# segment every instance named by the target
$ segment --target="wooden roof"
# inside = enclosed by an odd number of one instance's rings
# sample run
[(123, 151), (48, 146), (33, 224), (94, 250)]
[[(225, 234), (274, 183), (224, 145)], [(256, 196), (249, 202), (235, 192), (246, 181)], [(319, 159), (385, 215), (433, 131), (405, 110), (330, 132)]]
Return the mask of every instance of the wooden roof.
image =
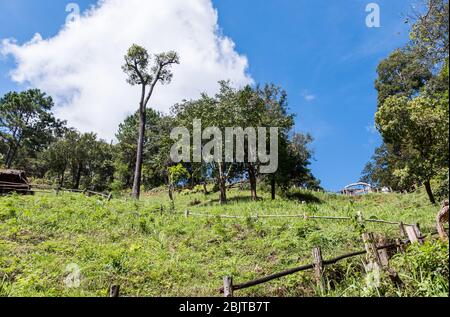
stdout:
[(19, 170), (4, 169), (0, 169), (0, 182), (8, 182), (27, 183), (27, 179), (25, 171)]

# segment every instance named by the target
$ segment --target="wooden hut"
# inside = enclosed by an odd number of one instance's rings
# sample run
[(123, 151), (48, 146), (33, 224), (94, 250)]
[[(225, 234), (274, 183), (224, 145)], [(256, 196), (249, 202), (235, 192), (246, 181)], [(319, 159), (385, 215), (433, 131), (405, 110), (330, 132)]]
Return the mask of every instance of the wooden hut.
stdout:
[(25, 194), (29, 193), (31, 188), (26, 177), (26, 173), (24, 171), (16, 170), (6, 170), (0, 169), (0, 195), (9, 194), (15, 192)]

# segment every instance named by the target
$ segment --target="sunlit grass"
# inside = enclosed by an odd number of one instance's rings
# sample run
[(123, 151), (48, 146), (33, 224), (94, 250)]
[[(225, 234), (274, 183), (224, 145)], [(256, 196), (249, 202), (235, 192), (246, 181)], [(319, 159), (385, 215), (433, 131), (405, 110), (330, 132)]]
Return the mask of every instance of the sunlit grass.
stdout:
[[(272, 202), (267, 193), (260, 193), (261, 199), (255, 202), (249, 200), (247, 191), (232, 190), (229, 194), (230, 203), (222, 207), (218, 202), (218, 194), (210, 194), (182, 192), (176, 195), (174, 211), (165, 191), (148, 194), (139, 202), (124, 198), (115, 199), (109, 202), (94, 197), (90, 198), (75, 194), (1, 197), (0, 202), (0, 296), (105, 296), (110, 283), (121, 284), (122, 296), (220, 296), (219, 290), (224, 275), (233, 275), (236, 284), (311, 262), (311, 251), (314, 246), (321, 246), (324, 258), (329, 258), (352, 251), (364, 249), (359, 233), (352, 221), (306, 220), (299, 218), (221, 219), (217, 217), (184, 217), (186, 208), (192, 212), (219, 215), (237, 215), (242, 216), (287, 214), (335, 216), (353, 216), (361, 210), (365, 217), (414, 223), (419, 222), (424, 233), (433, 231), (436, 208), (428, 203), (424, 193), (404, 195), (377, 194), (352, 198), (324, 193), (308, 193), (318, 199), (313, 203), (278, 198)], [(360, 257), (326, 268), (331, 287), (324, 296), (364, 296), (364, 280)], [(318, 296), (311, 272), (303, 272), (235, 293), (239, 296)], [(64, 282), (67, 264), (76, 263), (81, 268), (81, 287), (68, 289)], [(385, 234), (390, 238), (397, 238), (400, 232), (397, 225), (367, 224), (368, 230)], [(413, 291), (395, 292), (389, 289), (385, 294), (391, 296), (413, 296)], [(430, 295), (448, 294), (448, 283), (437, 290), (430, 289)]]

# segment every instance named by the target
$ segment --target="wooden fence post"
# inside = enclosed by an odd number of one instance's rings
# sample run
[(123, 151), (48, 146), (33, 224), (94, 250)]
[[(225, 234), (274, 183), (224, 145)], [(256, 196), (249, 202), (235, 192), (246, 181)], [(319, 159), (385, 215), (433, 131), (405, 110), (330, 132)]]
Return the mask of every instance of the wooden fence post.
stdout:
[(109, 291), (109, 297), (120, 297), (120, 285), (111, 285)]
[(231, 276), (226, 276), (224, 279), (224, 289), (223, 287), (224, 293), (224, 297), (229, 298), (229, 297), (233, 297), (233, 280)]
[(414, 226), (405, 226), (406, 231), (408, 238), (411, 243), (419, 243), (419, 238), (417, 234), (416, 230)]
[(321, 250), (319, 247), (315, 247), (312, 252), (314, 261), (314, 269), (316, 282), (319, 288), (322, 293), (325, 291), (325, 282), (323, 276), (324, 272), (324, 268), (322, 255)]
[(357, 214), (357, 222), (360, 227), (361, 231), (362, 229), (364, 233), (365, 231), (365, 220), (362, 212), (360, 211), (358, 211)]
[(422, 244), (424, 243), (424, 239), (422, 238), (422, 234), (420, 230), (420, 226), (419, 223), (416, 223), (413, 227), (419, 243)]
[(405, 229), (404, 223), (402, 222), (401, 221), (399, 226), (400, 228), (400, 236), (403, 238), (407, 236)]
[(191, 211), (187, 210), (185, 212), (185, 217), (188, 218), (189, 218), (190, 212)]
[(374, 236), (373, 233), (363, 233), (362, 237), (365, 245), (365, 247), (367, 254), (366, 258), (368, 263), (374, 268), (376, 267), (381, 270), (383, 267), (377, 248), (377, 246), (374, 240)]
[[(380, 256), (381, 263), (383, 266), (384, 267), (388, 267), (389, 265), (389, 257), (388, 253), (386, 249), (380, 249), (382, 250), (378, 250), (379, 258)], [(378, 241), (377, 246), (379, 247), (383, 246), (387, 244), (387, 240), (385, 236), (381, 234), (379, 235), (378, 236)]]
[(357, 214), (357, 219), (359, 224), (363, 225), (365, 221), (364, 218), (363, 213), (360, 211), (358, 211)]
[[(387, 272), (388, 275), (391, 280), (397, 287), (402, 288), (404, 284), (400, 278), (395, 270), (389, 267), (389, 259), (387, 253), (385, 249), (379, 251), (374, 239), (374, 233), (364, 233), (363, 238), (365, 246), (367, 253), (367, 260), (369, 263), (368, 268), (373, 270), (377, 268), (380, 272), (383, 271)], [(386, 242), (385, 237), (381, 236), (380, 240), (385, 244)], [(385, 251), (381, 253), (380, 251)]]

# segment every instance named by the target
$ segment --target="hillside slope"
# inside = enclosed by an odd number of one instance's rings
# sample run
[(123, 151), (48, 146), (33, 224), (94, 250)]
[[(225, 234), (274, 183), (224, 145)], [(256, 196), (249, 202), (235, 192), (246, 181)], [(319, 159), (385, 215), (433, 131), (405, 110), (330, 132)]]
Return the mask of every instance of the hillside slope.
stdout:
[[(206, 196), (202, 193), (181, 193), (176, 196), (175, 211), (170, 211), (170, 205), (165, 192), (149, 194), (140, 202), (117, 198), (109, 202), (76, 194), (0, 197), (0, 296), (105, 296), (110, 283), (121, 284), (123, 296), (220, 296), (218, 290), (225, 275), (232, 275), (236, 282), (243, 282), (311, 262), (311, 249), (320, 245), (325, 259), (364, 248), (356, 221), (306, 220), (302, 218), (244, 218), (253, 215), (289, 215), (354, 216), (360, 210), (366, 219), (373, 218), (420, 224), (424, 234), (434, 231), (434, 220), (437, 210), (428, 203), (424, 193), (403, 195), (393, 194), (376, 194), (352, 198), (323, 193), (293, 192), (290, 199), (270, 200), (267, 195), (257, 202), (248, 201), (247, 192), (231, 190), (229, 206), (219, 206), (216, 193)], [(448, 296), (448, 244), (433, 242), (421, 247), (412, 247), (407, 255), (394, 258), (393, 263), (407, 284), (406, 290), (399, 290), (386, 284), (372, 290), (366, 288), (361, 257), (351, 259), (327, 268), (326, 277), (330, 287), (323, 295), (318, 292), (311, 272), (303, 272), (238, 292), (239, 296)], [(370, 223), (365, 226), (369, 231), (383, 233), (391, 238), (399, 238), (399, 229), (397, 225)], [(185, 209), (198, 213), (246, 216), (241, 219), (222, 219), (218, 217), (184, 217)], [(79, 268), (81, 275), (79, 287), (67, 288), (68, 273)]]

